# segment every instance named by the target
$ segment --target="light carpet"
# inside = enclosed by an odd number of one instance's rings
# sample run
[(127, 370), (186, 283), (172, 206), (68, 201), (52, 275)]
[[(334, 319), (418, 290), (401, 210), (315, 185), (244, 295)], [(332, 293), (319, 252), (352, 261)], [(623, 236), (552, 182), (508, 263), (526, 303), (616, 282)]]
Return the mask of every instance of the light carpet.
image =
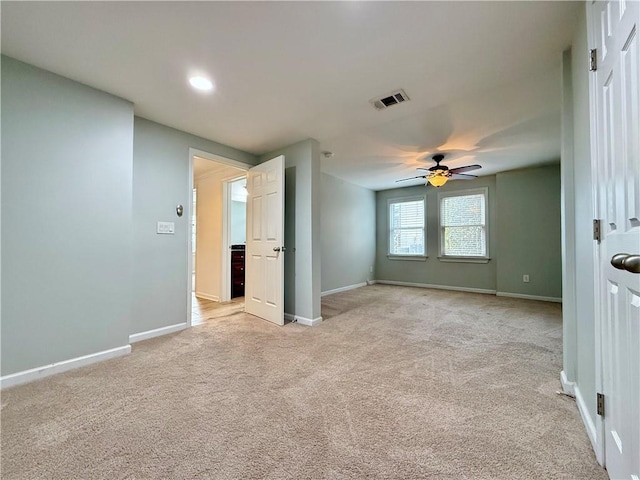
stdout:
[(323, 324), (312, 328), (294, 324), (278, 327), (243, 313), (212, 320), (182, 332), (134, 344), (132, 354), (8, 390), (2, 393), (1, 459), (3, 479), (194, 479), (606, 479), (606, 473), (597, 464), (573, 399), (557, 395), (561, 365), (561, 308), (556, 304), (458, 292), (377, 285), (323, 297)]

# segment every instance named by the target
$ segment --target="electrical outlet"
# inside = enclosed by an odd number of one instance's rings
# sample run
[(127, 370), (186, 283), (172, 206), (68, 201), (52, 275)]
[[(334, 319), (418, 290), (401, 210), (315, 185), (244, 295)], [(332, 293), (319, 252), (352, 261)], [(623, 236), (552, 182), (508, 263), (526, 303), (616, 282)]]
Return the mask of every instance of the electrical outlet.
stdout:
[(530, 279), (528, 274), (524, 274), (522, 278), (522, 279), (524, 283), (529, 283)]

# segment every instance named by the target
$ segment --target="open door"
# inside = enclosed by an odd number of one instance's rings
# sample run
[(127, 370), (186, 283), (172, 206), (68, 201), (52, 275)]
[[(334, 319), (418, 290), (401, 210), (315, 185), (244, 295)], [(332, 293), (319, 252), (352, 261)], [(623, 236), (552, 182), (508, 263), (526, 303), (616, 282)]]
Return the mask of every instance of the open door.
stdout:
[(592, 125), (596, 149), (593, 153), (598, 216), (601, 220), (601, 242), (598, 249), (600, 259), (598, 283), (599, 287), (602, 377), (603, 390), (599, 410), (604, 419), (604, 435), (605, 465), (611, 479), (640, 479), (640, 152), (640, 81), (640, 51), (639, 47), (640, 3), (606, 0), (589, 4), (592, 31), (596, 49), (597, 63), (592, 79), (595, 84), (595, 119)]
[(245, 311), (249, 313), (279, 325), (284, 325), (284, 220), (284, 156), (280, 156), (247, 170), (247, 205), (246, 252)]

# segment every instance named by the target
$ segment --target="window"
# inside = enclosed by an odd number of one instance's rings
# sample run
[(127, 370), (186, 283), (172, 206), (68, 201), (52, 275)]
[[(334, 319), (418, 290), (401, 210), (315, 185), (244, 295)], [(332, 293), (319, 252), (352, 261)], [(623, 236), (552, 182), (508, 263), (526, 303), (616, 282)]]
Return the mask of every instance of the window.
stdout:
[(425, 256), (425, 196), (411, 198), (393, 199), (389, 201), (389, 255), (406, 256)]
[(487, 199), (487, 189), (481, 189), (447, 194), (439, 194), (440, 212), (440, 228), (441, 232), (440, 243), (440, 252), (442, 257), (475, 258), (488, 258), (487, 237), (487, 217), (486, 213)]

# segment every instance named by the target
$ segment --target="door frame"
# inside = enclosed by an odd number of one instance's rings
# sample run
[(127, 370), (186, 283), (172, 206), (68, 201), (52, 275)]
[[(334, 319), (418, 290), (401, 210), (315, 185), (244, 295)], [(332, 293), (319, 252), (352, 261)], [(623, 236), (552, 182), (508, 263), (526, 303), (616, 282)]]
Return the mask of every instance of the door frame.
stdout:
[[(187, 262), (187, 327), (192, 327), (192, 274), (193, 270), (192, 237), (193, 233), (191, 225), (192, 207), (192, 199), (194, 183), (193, 174), (193, 165), (194, 157), (198, 157), (235, 167), (246, 171), (254, 165), (225, 157), (191, 147), (188, 148), (188, 181), (186, 193), (189, 200), (184, 207), (185, 216), (189, 224), (186, 244)], [(223, 244), (226, 242), (223, 234)]]
[[(595, 348), (594, 352), (595, 362), (595, 386), (596, 392), (603, 392), (603, 373), (602, 346), (604, 324), (602, 317), (601, 289), (602, 285), (601, 251), (599, 242), (593, 241), (594, 297), (593, 301), (594, 313), (594, 338)], [(599, 185), (597, 180), (599, 171), (598, 160), (598, 152), (601, 139), (597, 137), (598, 119), (599, 114), (597, 106), (598, 92), (597, 76), (592, 72), (588, 72), (589, 95), (590, 141), (590, 156), (593, 218), (597, 219), (601, 218), (600, 211)], [(606, 467), (605, 450), (605, 432), (604, 417), (595, 414), (595, 438), (594, 451), (597, 461), (601, 466)], [(585, 2), (587, 29), (587, 41), (589, 49), (596, 48), (597, 43), (596, 32), (596, 22), (600, 20), (594, 17), (592, 5), (595, 1)]]

